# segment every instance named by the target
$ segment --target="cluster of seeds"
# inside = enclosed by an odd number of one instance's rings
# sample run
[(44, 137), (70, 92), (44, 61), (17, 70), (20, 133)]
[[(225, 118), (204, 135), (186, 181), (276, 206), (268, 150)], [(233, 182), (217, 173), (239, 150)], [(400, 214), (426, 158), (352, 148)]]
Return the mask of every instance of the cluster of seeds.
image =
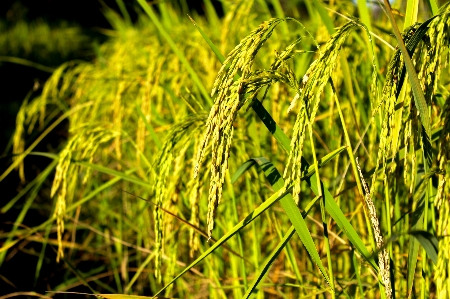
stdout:
[(442, 115), (443, 130), (439, 141), (440, 145), (437, 160), (439, 164), (440, 172), (437, 193), (435, 199), (435, 205), (439, 212), (439, 217), (437, 234), (442, 237), (439, 241), (438, 245), (439, 247), (438, 259), (434, 277), (436, 281), (437, 292), (441, 298), (446, 298), (450, 296), (450, 238), (448, 237), (450, 233), (450, 184), (448, 183), (450, 180), (450, 101), (450, 95), (446, 98), (446, 103)]
[(367, 30), (364, 26), (355, 20), (347, 23), (338, 30), (330, 39), (326, 44), (318, 59), (312, 63), (303, 78), (301, 87), (294, 98), (288, 111), (292, 109), (297, 102), (301, 101), (294, 128), (293, 136), (291, 140), (291, 150), (286, 168), (283, 175), (286, 181), (285, 187), (293, 183), (293, 197), (297, 203), (299, 199), (300, 189), (300, 179), (302, 171), (301, 159), (303, 150), (303, 146), (307, 125), (309, 122), (313, 123), (319, 106), (322, 92), (330, 77), (334, 68), (342, 46), (346, 39), (355, 27), (362, 27)]
[[(184, 168), (181, 164), (185, 159), (186, 152), (192, 140), (196, 140), (196, 138), (205, 124), (206, 115), (202, 114), (197, 114), (189, 117), (172, 127), (162, 148), (156, 167), (157, 172), (155, 188), (156, 206), (154, 211), (155, 227), (155, 245), (156, 243), (155, 275), (157, 279), (161, 280), (161, 268), (163, 249), (163, 213), (160, 208), (163, 206), (167, 207), (168, 203), (167, 199), (173, 197), (176, 184)], [(167, 177), (175, 161), (175, 172), (171, 176), (171, 181), (167, 183)], [(195, 188), (199, 188), (199, 181), (195, 180)], [(195, 210), (194, 214), (199, 214)]]
[(359, 173), (360, 177), (365, 193), (365, 201), (368, 211), (373, 230), (377, 248), (379, 250), (378, 255), (378, 260), (381, 278), (385, 289), (386, 298), (392, 298), (392, 288), (390, 278), (390, 260), (388, 251), (384, 247), (384, 242), (383, 237), (380, 230), (380, 226), (375, 206), (372, 200), (369, 188), (365, 180), (357, 158), (356, 159), (356, 163)]
[(57, 235), (59, 246), (57, 260), (63, 255), (62, 244), (62, 235), (64, 231), (64, 219), (67, 202), (71, 202), (73, 196), (79, 179), (80, 174), (83, 174), (81, 184), (85, 185), (91, 174), (91, 170), (89, 167), (83, 171), (76, 165), (72, 161), (79, 161), (83, 160), (92, 163), (99, 146), (110, 141), (116, 137), (118, 133), (104, 128), (82, 129), (79, 134), (73, 135), (65, 147), (60, 154), (59, 162), (57, 166), (55, 176), (51, 190), (51, 197), (57, 196), (55, 208), (53, 217), (55, 217), (57, 222)]
[[(221, 200), (223, 186), (227, 169), (231, 143), (233, 138), (233, 124), (239, 110), (248, 100), (245, 96), (243, 91), (245, 83), (252, 75), (251, 69), (257, 53), (267, 39), (271, 36), (276, 25), (283, 21), (283, 19), (272, 19), (263, 23), (246, 37), (229, 53), (228, 57), (224, 62), (216, 78), (211, 95), (216, 95), (216, 99), (206, 123), (206, 131), (198, 149), (197, 160), (194, 172), (194, 178), (197, 177), (200, 167), (205, 155), (205, 149), (210, 141), (212, 146), (211, 153), (211, 172), (208, 207), (208, 214), (207, 218), (208, 226), (207, 232), (210, 237), (214, 226), (214, 218), (216, 209)], [(236, 80), (234, 77), (241, 76)]]

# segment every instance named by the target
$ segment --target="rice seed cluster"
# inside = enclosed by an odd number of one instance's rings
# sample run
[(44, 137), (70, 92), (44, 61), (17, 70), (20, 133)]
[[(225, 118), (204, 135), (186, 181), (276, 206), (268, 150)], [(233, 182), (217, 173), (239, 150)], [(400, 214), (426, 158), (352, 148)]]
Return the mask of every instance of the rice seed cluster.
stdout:
[(62, 237), (64, 230), (64, 220), (67, 202), (71, 202), (77, 186), (77, 182), (81, 179), (81, 186), (85, 185), (91, 174), (91, 168), (83, 172), (79, 166), (73, 163), (73, 161), (81, 161), (85, 160), (90, 163), (92, 163), (99, 146), (110, 141), (119, 134), (101, 128), (96, 128), (94, 129), (86, 129), (75, 135), (69, 140), (66, 146), (60, 154), (59, 162), (57, 166), (55, 176), (51, 190), (51, 197), (57, 195), (55, 208), (53, 216), (57, 222), (57, 235), (59, 248), (58, 249), (57, 260), (64, 256), (62, 244)]
[(359, 173), (361, 182), (363, 186), (365, 193), (365, 201), (369, 214), (375, 239), (378, 252), (378, 257), (379, 271), (383, 284), (385, 288), (385, 292), (386, 298), (392, 298), (392, 289), (390, 277), (390, 260), (388, 251), (386, 250), (382, 234), (381, 234), (379, 221), (377, 215), (376, 208), (372, 200), (370, 191), (365, 180), (357, 158), (355, 160)]
[(294, 199), (298, 204), (301, 188), (300, 181), (302, 170), (301, 159), (303, 151), (303, 146), (308, 123), (314, 123), (315, 118), (320, 102), (321, 97), (323, 90), (329, 79), (336, 64), (337, 59), (343, 44), (353, 29), (358, 26), (365, 27), (356, 21), (351, 21), (342, 26), (330, 39), (326, 44), (320, 53), (319, 58), (312, 63), (303, 77), (301, 87), (292, 101), (290, 106), (288, 112), (300, 101), (299, 111), (294, 125), (294, 129), (291, 141), (291, 150), (283, 176), (286, 181), (285, 187), (293, 184), (292, 194)]
[[(163, 206), (167, 207), (169, 197), (176, 193), (174, 189), (180, 177), (181, 173), (185, 168), (183, 166), (187, 149), (191, 146), (191, 141), (196, 140), (205, 124), (206, 115), (202, 114), (198, 114), (189, 117), (174, 126), (169, 133), (158, 158), (156, 168), (157, 172), (155, 188), (156, 206), (154, 212), (155, 226), (155, 240), (156, 248), (155, 271), (155, 275), (157, 279), (161, 280), (161, 271), (163, 248), (163, 213), (159, 207)], [(198, 215), (198, 202), (190, 200), (193, 208), (192, 212), (194, 223), (198, 224), (198, 219), (193, 215)], [(196, 178), (193, 188), (195, 193), (195, 199), (199, 196), (198, 191), (201, 182)], [(170, 183), (166, 179), (175, 160), (174, 174), (172, 172)]]
[[(282, 19), (272, 19), (261, 24), (258, 28), (254, 30), (235, 47), (229, 54), (218, 74), (214, 83), (211, 96), (216, 95), (215, 102), (209, 114), (204, 135), (203, 140), (199, 146), (196, 165), (194, 171), (194, 178), (196, 178), (204, 158), (206, 146), (211, 142), (212, 147), (211, 156), (211, 173), (209, 193), (207, 221), (208, 225), (207, 231), (210, 238), (214, 225), (214, 218), (217, 206), (220, 202), (222, 197), (222, 190), (228, 165), (228, 161), (233, 134), (234, 129), (233, 124), (237, 116), (239, 109), (246, 103), (247, 99), (242, 92), (245, 82), (251, 74), (251, 69), (257, 53), (267, 39), (271, 36), (276, 25), (283, 21)], [(236, 81), (235, 76), (241, 76)]]
[(442, 236), (438, 244), (439, 249), (436, 270), (434, 274), (434, 278), (436, 282), (437, 294), (439, 294), (439, 298), (448, 298), (450, 295), (450, 238), (448, 237), (450, 233), (450, 186), (448, 182), (450, 181), (450, 146), (450, 95), (447, 95), (446, 103), (444, 107), (441, 117), (443, 125), (443, 133), (440, 138), (440, 142), (441, 146), (437, 157), (440, 171), (437, 192), (435, 199), (435, 205), (439, 212), (439, 218), (437, 232), (438, 236)]

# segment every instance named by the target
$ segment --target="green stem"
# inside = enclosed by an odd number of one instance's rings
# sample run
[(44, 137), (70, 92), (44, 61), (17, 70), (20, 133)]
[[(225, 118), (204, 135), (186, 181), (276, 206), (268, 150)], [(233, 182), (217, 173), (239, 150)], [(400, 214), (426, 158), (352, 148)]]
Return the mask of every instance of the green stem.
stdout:
[[(239, 219), (237, 209), (237, 205), (236, 198), (234, 193), (233, 186), (231, 182), (229, 173), (227, 171), (226, 180), (228, 191), (232, 199), (233, 211), (232, 210), (234, 220), (233, 221), (234, 223), (238, 223)], [(246, 268), (244, 259), (239, 259), (241, 264), (241, 269), (242, 273), (241, 274), (242, 276), (245, 289), (249, 288), (248, 287)], [(237, 234), (237, 239), (239, 251), (240, 256), (245, 256), (242, 241), (242, 239), (239, 232)]]
[(427, 104), (422, 90), (418, 78), (415, 68), (412, 62), (409, 54), (406, 48), (403, 40), (397, 25), (391, 10), (390, 4), (388, 0), (384, 0), (385, 5), (387, 14), (389, 18), (400, 49), (402, 53), (408, 76), (413, 91), (415, 104), (420, 113), (420, 118), (426, 134), (429, 140), (431, 138), (431, 134), (430, 121), (428, 113)]
[[(329, 242), (327, 222), (325, 210), (325, 198), (323, 195), (323, 191), (322, 184), (320, 178), (317, 158), (316, 155), (313, 137), (312, 125), (310, 120), (308, 120), (308, 128), (314, 164), (315, 169), (315, 173), (317, 177), (317, 181), (316, 179), (318, 194), (316, 195), (320, 198), (320, 208), (324, 234), (324, 239), (327, 257), (328, 266), (329, 270), (329, 275), (330, 285), (332, 289), (335, 290), (332, 264), (330, 246)], [(331, 293), (332, 298), (335, 299), (335, 292), (333, 291)]]
[[(361, 180), (359, 177), (359, 173), (357, 168), (352, 146), (350, 140), (347, 129), (346, 128), (345, 121), (340, 105), (339, 100), (336, 93), (333, 82), (330, 79), (330, 85), (331, 83), (333, 93), (341, 122), (347, 147), (347, 150), (352, 168), (355, 179), (359, 193), (364, 200), (364, 196), (363, 189), (361, 184)], [(369, 234), (372, 248), (375, 249), (376, 247), (373, 234), (372, 228), (367, 210), (368, 209), (364, 208), (364, 212), (366, 224)], [(365, 205), (364, 203), (364, 207), (366, 207)]]

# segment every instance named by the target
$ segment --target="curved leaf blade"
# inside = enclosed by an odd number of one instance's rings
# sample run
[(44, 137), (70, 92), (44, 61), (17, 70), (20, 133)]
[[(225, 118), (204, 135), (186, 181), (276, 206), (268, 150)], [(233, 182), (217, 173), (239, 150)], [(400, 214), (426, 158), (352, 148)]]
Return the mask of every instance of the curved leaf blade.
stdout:
[(437, 262), (438, 254), (438, 242), (437, 237), (426, 231), (418, 230), (414, 230), (416, 231), (410, 231), (409, 234), (420, 242), (420, 243), (425, 250), (427, 254), (436, 266)]

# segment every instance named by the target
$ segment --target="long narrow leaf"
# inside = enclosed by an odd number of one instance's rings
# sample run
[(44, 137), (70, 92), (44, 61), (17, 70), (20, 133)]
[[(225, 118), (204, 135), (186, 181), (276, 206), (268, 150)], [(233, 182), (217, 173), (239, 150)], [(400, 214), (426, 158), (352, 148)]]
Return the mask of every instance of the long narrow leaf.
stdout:
[(261, 205), (248, 215), (223, 236), (200, 256), (182, 271), (167, 284), (154, 295), (155, 296), (160, 294), (180, 277), (205, 258), (229, 239), (259, 216), (262, 213), (283, 197), (289, 194), (289, 191), (282, 192), (281, 190), (272, 195), (271, 197), (261, 204)]
[[(356, 231), (347, 219), (336, 203), (333, 197), (327, 188), (323, 186), (325, 201), (325, 207), (327, 211), (337, 224), (344, 232), (344, 233), (362, 256), (372, 265), (374, 269), (378, 270), (378, 267), (359, 236)], [(282, 130), (279, 127), (267, 111), (259, 101), (255, 101), (252, 106), (254, 110), (269, 130), (284, 149), (288, 152), (290, 151), (290, 145), (289, 140)], [(314, 174), (306, 180), (311, 189), (316, 195), (320, 193), (317, 187), (316, 176)], [(309, 163), (302, 157), (302, 164), (305, 168), (309, 167)]]
[(415, 105), (419, 111), (420, 115), (421, 122), (425, 130), (428, 139), (432, 138), (431, 137), (431, 128), (427, 105), (424, 95), (422, 90), (413, 64), (404, 43), (391, 10), (390, 4), (388, 0), (384, 0), (385, 5), (388, 16), (390, 21), (400, 49), (402, 53), (411, 86), (414, 96)]
[[(233, 175), (232, 179), (232, 183), (234, 183), (249, 169), (253, 166), (258, 164), (256, 160), (254, 160), (258, 158), (252, 158), (247, 161), (243, 163)], [(343, 151), (345, 150), (346, 146), (343, 146), (331, 152), (322, 158), (318, 161), (319, 166), (318, 164), (319, 169), (325, 165), (335, 157)], [(314, 174), (315, 170), (315, 169), (314, 165), (310, 165), (307, 170), (302, 176), (303, 181), (307, 177), (309, 177)]]
[(286, 245), (295, 233), (295, 229), (293, 225), (290, 228), (283, 238), (277, 246), (271, 253), (264, 262), (261, 268), (261, 270), (256, 279), (254, 280), (252, 284), (247, 290), (243, 298), (248, 299), (246, 298), (251, 298), (250, 297), (261, 281), (262, 280), (272, 264), (281, 252), (281, 251)]
[(435, 265), (437, 264), (438, 252), (438, 241), (436, 237), (430, 233), (425, 231), (421, 231), (419, 230), (417, 231), (410, 231), (409, 234), (418, 240), (426, 252)]
[[(330, 281), (316, 248), (308, 228), (298, 208), (293, 199), (291, 194), (288, 194), (279, 200), (299, 236), (303, 244), (307, 250), (312, 260), (318, 267), (328, 284), (331, 285)], [(260, 157), (253, 160), (262, 168), (266, 177), (277, 192), (284, 187), (284, 181), (281, 175), (272, 163), (267, 158)]]

